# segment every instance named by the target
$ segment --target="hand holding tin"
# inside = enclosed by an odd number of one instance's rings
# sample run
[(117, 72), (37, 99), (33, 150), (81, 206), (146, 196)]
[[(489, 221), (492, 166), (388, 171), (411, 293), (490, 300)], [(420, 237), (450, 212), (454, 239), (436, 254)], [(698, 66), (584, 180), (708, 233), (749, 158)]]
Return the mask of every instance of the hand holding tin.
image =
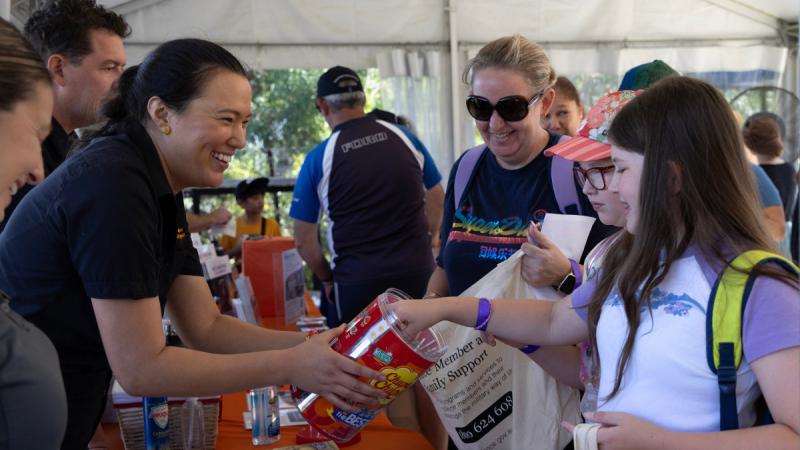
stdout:
[(386, 379), (381, 373), (363, 366), (331, 349), (330, 343), (344, 331), (344, 325), (337, 328), (311, 337), (303, 343), (293, 348), (296, 357), (290, 359), (289, 373), (294, 385), (298, 386), (305, 390), (320, 394), (341, 409), (353, 412), (358, 411), (362, 405), (374, 405), (378, 403), (377, 399), (385, 397), (385, 393), (359, 380), (358, 377), (381, 380)]

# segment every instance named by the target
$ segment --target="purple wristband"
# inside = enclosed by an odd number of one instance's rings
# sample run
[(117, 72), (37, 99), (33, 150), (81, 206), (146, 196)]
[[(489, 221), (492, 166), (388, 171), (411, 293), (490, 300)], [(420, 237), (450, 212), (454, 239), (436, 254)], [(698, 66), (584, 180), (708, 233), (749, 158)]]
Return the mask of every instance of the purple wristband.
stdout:
[(571, 265), (572, 272), (575, 278), (575, 283), (573, 289), (578, 288), (582, 283), (582, 272), (580, 266), (577, 261), (572, 259), (568, 259)]
[(491, 300), (486, 298), (480, 298), (479, 300), (478, 311), (475, 328), (480, 331), (486, 331), (488, 326), (491, 314)]
[(520, 347), (519, 350), (526, 354), (530, 354), (534, 352), (540, 348), (540, 346), (530, 344), (523, 347)]

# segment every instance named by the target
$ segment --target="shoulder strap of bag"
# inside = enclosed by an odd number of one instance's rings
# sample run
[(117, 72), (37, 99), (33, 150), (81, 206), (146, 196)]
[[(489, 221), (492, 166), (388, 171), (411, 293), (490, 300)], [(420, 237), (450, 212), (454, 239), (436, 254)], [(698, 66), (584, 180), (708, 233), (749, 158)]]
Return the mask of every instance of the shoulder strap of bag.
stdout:
[[(564, 214), (573, 214), (582, 215), (583, 213), (574, 178), (573, 168), (574, 162), (558, 156), (551, 156), (551, 162), (550, 173), (553, 189), (560, 211)], [(560, 136), (559, 143), (569, 140), (569, 136)]]
[(787, 259), (777, 254), (760, 250), (751, 250), (743, 253), (736, 257), (725, 269), (712, 290), (707, 311), (706, 338), (707, 359), (710, 369), (717, 374), (720, 394), (720, 430), (738, 429), (738, 412), (736, 404), (736, 373), (741, 361), (743, 351), (742, 344), (742, 319), (748, 297), (755, 279), (750, 274), (755, 266), (768, 262), (774, 262), (791, 273), (800, 274), (800, 269)]
[(456, 174), (454, 182), (454, 201), (456, 210), (460, 206), (463, 195), (481, 156), (486, 148), (487, 148), (485, 144), (481, 144), (466, 151), (460, 161), (456, 170)]
[(266, 225), (267, 223), (266, 218), (262, 217), (261, 220), (261, 230), (260, 234), (263, 236), (266, 236)]

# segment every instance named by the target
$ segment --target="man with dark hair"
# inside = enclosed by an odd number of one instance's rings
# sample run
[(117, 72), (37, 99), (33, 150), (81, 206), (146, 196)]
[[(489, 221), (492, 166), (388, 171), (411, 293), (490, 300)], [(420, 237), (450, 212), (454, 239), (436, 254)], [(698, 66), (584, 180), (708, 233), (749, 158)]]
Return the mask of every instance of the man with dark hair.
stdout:
[[(130, 34), (130, 29), (123, 17), (100, 6), (93, 0), (57, 0), (34, 12), (24, 27), (24, 33), (42, 58), (52, 78), (54, 91), (54, 108), (51, 133), (41, 146), (46, 177), (63, 162), (75, 137), (74, 130), (97, 122), (97, 116), (102, 101), (122, 72), (126, 63), (126, 56), (122, 40)], [(15, 195), (6, 211), (6, 219), (0, 225), (2, 231), (17, 205), (33, 186), (27, 185)]]
[[(333, 131), (332, 135), (309, 152), (298, 175), (290, 215), (294, 220), (294, 236), (298, 251), (314, 273), (323, 282), (325, 299), (321, 309), (325, 310), (330, 327), (349, 321), (380, 293), (391, 287), (401, 289), (415, 298), (423, 297), (434, 264), (430, 244), (429, 220), (440, 219), (443, 195), (441, 176), (426, 148), (408, 128), (364, 114), (365, 96), (359, 75), (347, 68), (336, 65), (318, 79), (316, 105)], [(318, 224), (321, 210), (328, 218), (328, 242), (332, 257), (330, 263), (324, 258), (318, 239)], [(426, 218), (426, 203), (439, 206)]]

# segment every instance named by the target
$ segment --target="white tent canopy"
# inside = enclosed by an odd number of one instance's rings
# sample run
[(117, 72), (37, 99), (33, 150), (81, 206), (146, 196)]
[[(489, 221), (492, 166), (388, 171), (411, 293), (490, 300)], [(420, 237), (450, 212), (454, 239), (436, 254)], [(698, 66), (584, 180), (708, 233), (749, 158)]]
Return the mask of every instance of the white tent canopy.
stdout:
[(519, 33), (545, 45), (593, 48), (602, 43), (615, 43), (626, 46), (739, 46), (763, 43), (773, 45), (780, 44), (781, 21), (796, 21), (800, 10), (798, 0), (673, 0), (667, 3), (638, 0), (547, 0), (531, 1), (509, 0), (296, 0), (103, 0), (105, 4), (124, 14), (133, 27), (133, 33), (127, 42), (134, 57), (169, 39), (191, 36), (209, 39), (236, 50), (251, 67), (258, 69), (322, 67), (338, 63), (358, 68), (375, 66), (375, 54), (394, 48), (449, 48), (452, 30), (460, 47), (478, 46), (502, 35)]
[(796, 41), (796, 25), (800, 9), (799, 0), (672, 0), (664, 3), (645, 0), (294, 0), (100, 0), (104, 4), (125, 15), (134, 32), (126, 41), (131, 63), (136, 63), (157, 44), (176, 37), (202, 37), (226, 46), (253, 69), (322, 68), (340, 64), (356, 68), (379, 67), (382, 77), (393, 80), (389, 83), (395, 110), (424, 125), (420, 133), (444, 168), (472, 141), (473, 131), (461, 110), (464, 88), (459, 79), (464, 62), (486, 42), (501, 36), (519, 32), (545, 46), (558, 72), (571, 75), (599, 73), (620, 76), (628, 68), (658, 57), (682, 72), (736, 72), (765, 70), (779, 75), (780, 83), (796, 91)]
[[(384, 100), (390, 97), (390, 109), (411, 117), (442, 168), (447, 169), (455, 157), (474, 140), (474, 129), (462, 112), (465, 90), (459, 75), (466, 62), (486, 41), (518, 32), (544, 45), (557, 71), (570, 76), (592, 74), (620, 77), (630, 67), (659, 58), (682, 72), (747, 72), (771, 74), (768, 82), (798, 92), (797, 23), (800, 12), (800, 0), (483, 0), (101, 0), (102, 4), (124, 15), (134, 31), (126, 41), (130, 64), (138, 63), (150, 49), (167, 40), (183, 37), (200, 37), (222, 44), (253, 69), (324, 68), (339, 64), (355, 68), (378, 67), (385, 81)], [(43, 0), (0, 0), (0, 12), (5, 18), (19, 10), (28, 12)]]

